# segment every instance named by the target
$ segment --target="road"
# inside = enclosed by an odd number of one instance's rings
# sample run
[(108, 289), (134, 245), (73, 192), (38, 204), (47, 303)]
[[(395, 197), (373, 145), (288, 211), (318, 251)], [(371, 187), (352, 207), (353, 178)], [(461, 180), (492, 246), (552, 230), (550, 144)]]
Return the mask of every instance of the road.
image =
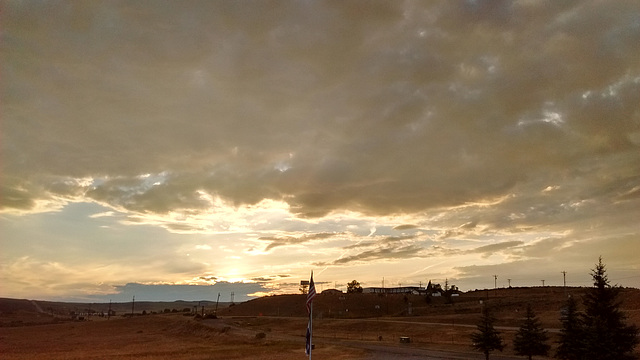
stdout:
[[(399, 320), (381, 319), (377, 320), (371, 319), (342, 319), (345, 320), (370, 321), (374, 322), (375, 321), (403, 324), (419, 325), (438, 326), (457, 327), (474, 328), (478, 327), (476, 325), (466, 324), (444, 323), (429, 322), (407, 321)], [(500, 330), (513, 331), (517, 331), (520, 327), (500, 326), (495, 326), (495, 329)], [(556, 333), (560, 332), (560, 329), (554, 328), (546, 328), (545, 330), (552, 333)]]

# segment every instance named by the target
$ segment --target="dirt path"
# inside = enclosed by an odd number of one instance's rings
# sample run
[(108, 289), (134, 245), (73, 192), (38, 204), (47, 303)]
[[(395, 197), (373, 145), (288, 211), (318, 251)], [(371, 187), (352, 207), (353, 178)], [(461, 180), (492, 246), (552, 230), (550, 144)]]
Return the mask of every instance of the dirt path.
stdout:
[(37, 312), (41, 313), (45, 313), (45, 312), (36, 301), (32, 300), (31, 301), (31, 302), (34, 306)]

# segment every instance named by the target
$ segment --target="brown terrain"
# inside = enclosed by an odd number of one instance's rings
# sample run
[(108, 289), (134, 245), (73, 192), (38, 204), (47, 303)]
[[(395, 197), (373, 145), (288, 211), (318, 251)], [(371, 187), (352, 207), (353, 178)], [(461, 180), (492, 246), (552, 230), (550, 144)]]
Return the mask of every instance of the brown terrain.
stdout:
[[(201, 320), (189, 312), (199, 302), (149, 303), (135, 303), (135, 316), (131, 316), (132, 303), (112, 304), (115, 315), (109, 318), (88, 313), (106, 312), (109, 304), (80, 304), (8, 299), (0, 299), (0, 359), (199, 359), (304, 359), (304, 339), (307, 323), (305, 295), (281, 295), (260, 298), (229, 306), (219, 306), (216, 320), (210, 315)], [(443, 298), (434, 298), (428, 303), (425, 297), (416, 295), (340, 294), (321, 293), (314, 299), (314, 358), (340, 359), (482, 359), (481, 355), (471, 350), (469, 336), (474, 331), (483, 305), (492, 307), (498, 320), (497, 325), (507, 345), (505, 351), (491, 354), (494, 359), (515, 359), (511, 345), (513, 337), (523, 318), (526, 305), (530, 303), (549, 333), (552, 343), (556, 342), (561, 307), (567, 294), (580, 299), (586, 288), (538, 287), (502, 289), (464, 293), (449, 303)], [(628, 317), (627, 321), (640, 326), (640, 289), (623, 289), (620, 297), (621, 307)], [(204, 313), (213, 314), (215, 303), (207, 302)], [(400, 337), (408, 337), (411, 343), (400, 343)]]

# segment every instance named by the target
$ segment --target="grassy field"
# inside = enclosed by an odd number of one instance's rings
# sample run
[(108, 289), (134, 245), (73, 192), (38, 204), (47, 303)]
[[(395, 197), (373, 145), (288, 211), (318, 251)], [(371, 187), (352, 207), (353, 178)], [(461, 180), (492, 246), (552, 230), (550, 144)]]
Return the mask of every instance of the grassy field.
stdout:
[[(304, 337), (307, 322), (304, 295), (285, 295), (261, 298), (219, 310), (219, 318), (202, 320), (179, 313), (126, 317), (89, 317), (87, 321), (71, 321), (69, 316), (53, 316), (29, 300), (0, 299), (0, 359), (135, 359), (304, 359)], [(471, 350), (469, 336), (474, 330), (482, 306), (494, 307), (502, 335), (508, 346), (502, 354), (506, 356), (513, 355), (511, 343), (516, 330), (522, 321), (526, 304), (532, 304), (545, 327), (549, 329), (552, 344), (558, 338), (555, 329), (560, 328), (559, 311), (566, 296), (564, 288), (543, 288), (503, 289), (465, 293), (451, 304), (441, 299), (434, 299), (428, 304), (424, 297), (399, 295), (383, 296), (366, 294), (320, 295), (314, 300), (314, 329), (315, 357), (326, 359), (378, 359), (374, 349), (432, 350), (450, 351), (467, 354), (469, 359), (476, 354)], [(622, 305), (630, 323), (640, 324), (640, 289), (624, 289), (621, 297)], [(566, 291), (576, 297), (581, 297), (585, 289), (573, 288)], [(411, 344), (398, 344), (401, 336), (411, 337)]]
[[(254, 331), (244, 331), (229, 325), (217, 326), (206, 325), (199, 321), (177, 315), (156, 315), (130, 318), (113, 318), (109, 320), (100, 320), (43, 325), (0, 328), (0, 359), (34, 359), (38, 358), (55, 359), (147, 359), (151, 360), (178, 359), (298, 359), (304, 356), (304, 343), (302, 338), (293, 340), (285, 339), (272, 340), (267, 336), (259, 339)], [(360, 357), (363, 351), (336, 347), (324, 347), (316, 351), (321, 358), (350, 359)]]

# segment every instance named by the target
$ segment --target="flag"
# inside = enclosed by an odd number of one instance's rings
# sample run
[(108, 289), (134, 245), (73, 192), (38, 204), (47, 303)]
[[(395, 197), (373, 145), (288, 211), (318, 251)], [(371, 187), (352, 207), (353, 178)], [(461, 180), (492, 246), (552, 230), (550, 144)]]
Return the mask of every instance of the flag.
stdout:
[(316, 291), (315, 286), (313, 279), (313, 271), (311, 275), (308, 293), (307, 296), (306, 305), (309, 316), (309, 319), (307, 328), (306, 337), (305, 354), (311, 358), (312, 344), (312, 305), (313, 299), (316, 295)]
[(306, 338), (305, 353), (306, 355), (310, 355), (311, 351), (311, 330), (310, 328), (311, 324), (309, 321), (306, 334)]
[(316, 295), (316, 291), (313, 279), (313, 273), (311, 273), (311, 277), (307, 296), (306, 305), (309, 314), (311, 311), (311, 306), (313, 299)]

